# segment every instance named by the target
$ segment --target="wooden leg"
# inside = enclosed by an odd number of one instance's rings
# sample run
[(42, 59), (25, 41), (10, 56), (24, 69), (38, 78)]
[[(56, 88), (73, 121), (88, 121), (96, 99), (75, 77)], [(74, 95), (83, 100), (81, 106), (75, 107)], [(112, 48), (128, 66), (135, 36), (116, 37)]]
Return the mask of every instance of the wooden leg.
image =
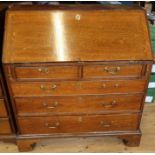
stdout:
[(119, 136), (123, 141), (125, 145), (131, 147), (135, 147), (140, 145), (141, 135), (142, 134), (138, 134), (134, 135), (125, 135)]
[(25, 140), (21, 139), (19, 140), (17, 140), (17, 144), (19, 152), (24, 152), (31, 151), (37, 142), (37, 140), (31, 140), (23, 139)]

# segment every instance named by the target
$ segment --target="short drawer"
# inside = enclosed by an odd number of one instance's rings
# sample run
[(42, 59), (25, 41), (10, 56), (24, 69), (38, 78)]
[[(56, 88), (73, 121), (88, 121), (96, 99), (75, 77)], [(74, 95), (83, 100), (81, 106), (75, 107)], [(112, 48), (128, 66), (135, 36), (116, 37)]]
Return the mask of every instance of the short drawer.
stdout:
[(146, 65), (137, 64), (131, 65), (123, 64), (125, 65), (114, 65), (110, 64), (106, 65), (94, 65), (88, 64), (90, 65), (84, 65), (83, 70), (83, 74), (84, 78), (103, 78), (114, 77), (116, 78), (121, 77), (125, 78), (123, 77), (141, 77), (145, 72), (143, 74), (143, 68), (144, 70)]
[(0, 117), (7, 117), (7, 113), (5, 105), (5, 103), (4, 99), (0, 99)]
[(54, 114), (73, 113), (90, 113), (109, 112), (116, 111), (114, 112), (121, 111), (139, 111), (141, 106), (142, 98), (143, 100), (143, 95), (137, 94), (133, 94), (135, 95), (97, 95), (77, 96), (67, 96), (53, 97), (23, 98), (15, 98), (16, 110), (18, 115), (31, 115), (50, 114)]
[(0, 118), (0, 134), (7, 134), (11, 133), (10, 123), (9, 122), (8, 118)]
[(11, 85), (13, 93), (13, 94), (15, 97), (22, 96), (44, 96), (63, 95), (71, 95), (76, 94), (74, 95), (83, 94), (99, 94), (122, 93), (126, 93), (143, 92), (145, 88), (145, 85), (146, 81), (144, 80), (107, 80), (105, 81), (74, 81), (54, 82), (13, 82)]
[(22, 66), (16, 66), (14, 70), (15, 70), (15, 75), (17, 79), (35, 79), (55, 79), (53, 80), (62, 79), (77, 79), (78, 77), (78, 67), (76, 66), (67, 65), (59, 66), (53, 66), (55, 65), (49, 66), (42, 65), (38, 66), (32, 66), (34, 67), (28, 66), (26, 67)]
[(47, 117), (20, 117), (18, 118), (18, 122), (21, 134), (40, 134), (59, 133), (73, 133), (92, 132), (98, 132), (117, 131), (130, 131), (137, 130), (138, 126), (139, 115), (137, 114), (131, 114), (133, 115), (128, 114), (124, 114), (120, 115), (112, 114), (114, 115), (102, 115), (72, 116), (61, 116), (53, 117), (55, 116)]

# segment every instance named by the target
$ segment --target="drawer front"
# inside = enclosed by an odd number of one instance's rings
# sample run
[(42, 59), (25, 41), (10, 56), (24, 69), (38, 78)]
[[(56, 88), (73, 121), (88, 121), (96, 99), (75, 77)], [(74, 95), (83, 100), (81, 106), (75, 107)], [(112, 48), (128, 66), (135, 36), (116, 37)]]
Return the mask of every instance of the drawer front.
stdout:
[(78, 67), (76, 66), (40, 66), (36, 67), (15, 67), (15, 74), (17, 79), (77, 79), (78, 77)]
[(83, 74), (84, 78), (102, 78), (115, 77), (119, 78), (117, 77), (141, 77), (143, 73), (142, 70), (145, 66), (145, 65), (136, 64), (132, 65), (111, 65), (107, 64), (109, 65), (85, 65), (83, 69)]
[(0, 134), (7, 134), (11, 133), (11, 130), (9, 120), (6, 118), (0, 118)]
[(18, 121), (20, 129), (20, 133), (23, 134), (39, 134), (58, 133), (71, 133), (90, 132), (95, 132), (114, 131), (126, 131), (137, 130), (138, 124), (139, 115), (135, 114), (129, 115), (130, 114), (118, 115), (114, 114), (112, 115), (105, 115), (77, 116), (67, 116), (47, 117), (22, 117), (18, 118)]
[(99, 94), (118, 93), (126, 93), (143, 92), (145, 87), (145, 80), (109, 80), (105, 81), (74, 81), (58, 82), (52, 83), (54, 82), (16, 82), (12, 83), (12, 89), (14, 96), (49, 96), (58, 95), (85, 94)]
[(7, 117), (7, 113), (5, 105), (5, 103), (4, 99), (0, 99), (0, 117)]
[(117, 111), (139, 111), (143, 97), (143, 95), (135, 94), (133, 95), (101, 95), (83, 96), (73, 97), (75, 96), (71, 96), (61, 97), (63, 96), (58, 97), (54, 97), (34, 98), (16, 98), (15, 100), (17, 112), (18, 115), (29, 115), (27, 114), (34, 115), (40, 115), (41, 113), (48, 114), (52, 114), (73, 113), (96, 113), (100, 112)]

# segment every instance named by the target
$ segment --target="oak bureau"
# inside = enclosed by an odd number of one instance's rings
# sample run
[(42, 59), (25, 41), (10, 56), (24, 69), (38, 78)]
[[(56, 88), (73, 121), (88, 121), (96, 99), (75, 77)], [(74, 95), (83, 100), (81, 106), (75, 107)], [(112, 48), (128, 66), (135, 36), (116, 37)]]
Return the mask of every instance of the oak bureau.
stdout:
[(114, 6), (92, 5), (59, 5), (57, 6), (16, 6), (12, 7), (7, 11), (3, 52), (3, 65), (7, 82), (18, 129), (17, 138), (17, 144), (20, 151), (27, 151), (32, 149), (33, 144), (45, 138), (79, 136), (115, 136), (122, 139), (127, 146), (138, 146), (141, 138), (140, 124), (143, 108), (145, 95), (153, 59), (150, 43), (147, 21), (144, 10), (137, 7)]

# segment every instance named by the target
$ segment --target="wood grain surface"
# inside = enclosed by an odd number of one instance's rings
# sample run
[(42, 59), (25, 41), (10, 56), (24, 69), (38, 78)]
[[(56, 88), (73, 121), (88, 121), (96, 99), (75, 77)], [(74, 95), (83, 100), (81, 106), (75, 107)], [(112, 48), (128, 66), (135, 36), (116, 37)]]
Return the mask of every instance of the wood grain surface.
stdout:
[[(140, 116), (141, 115), (135, 114), (130, 115), (126, 114), (122, 115), (100, 115), (80, 116), (70, 116), (42, 117), (24, 117), (18, 118), (18, 122), (20, 127), (20, 133), (23, 134), (34, 134), (59, 133), (72, 133), (97, 132), (101, 132), (106, 131), (104, 132), (113, 131), (135, 131), (139, 128), (137, 123)], [(33, 127), (34, 125), (35, 123), (35, 128)]]
[(102, 94), (121, 93), (131, 93), (144, 92), (145, 88), (146, 81), (144, 80), (102, 80), (98, 81), (94, 80), (96, 81), (73, 81), (49, 82), (13, 82), (11, 85), (12, 90), (13, 94), (14, 97), (39, 96), (53, 96), (57, 95), (61, 96), (66, 95), (77, 95), (84, 94), (82, 95), (91, 94)]
[(48, 7), (47, 11), (45, 11), (47, 7), (31, 8), (28, 12), (23, 5), (20, 10), (15, 8), (7, 12), (5, 29), (5, 33), (3, 53), (3, 63), (16, 63), (39, 62), (52, 62), (75, 61), (99, 61), (122, 60), (153, 60), (153, 56), (151, 50), (149, 35), (147, 27), (147, 22), (144, 10), (131, 8), (130, 11), (127, 9), (115, 9), (100, 7), (93, 7), (88, 5), (85, 10), (84, 7), (75, 6), (70, 10), (71, 7), (63, 6), (64, 9), (58, 9), (62, 7), (51, 7)]
[[(77, 114), (81, 113), (82, 114), (103, 113), (113, 113), (128, 112), (132, 112), (136, 111), (137, 112), (141, 110), (141, 105), (143, 97), (143, 94), (130, 94), (126, 95), (95, 95), (75, 96), (64, 96), (44, 97), (37, 97), (19, 98), (15, 98), (15, 104), (18, 116), (28, 116), (53, 115), (64, 115)], [(36, 108), (31, 108), (34, 107)]]
[(7, 113), (6, 107), (5, 104), (6, 104), (4, 100), (5, 99), (0, 99), (0, 117), (7, 117), (8, 114)]

